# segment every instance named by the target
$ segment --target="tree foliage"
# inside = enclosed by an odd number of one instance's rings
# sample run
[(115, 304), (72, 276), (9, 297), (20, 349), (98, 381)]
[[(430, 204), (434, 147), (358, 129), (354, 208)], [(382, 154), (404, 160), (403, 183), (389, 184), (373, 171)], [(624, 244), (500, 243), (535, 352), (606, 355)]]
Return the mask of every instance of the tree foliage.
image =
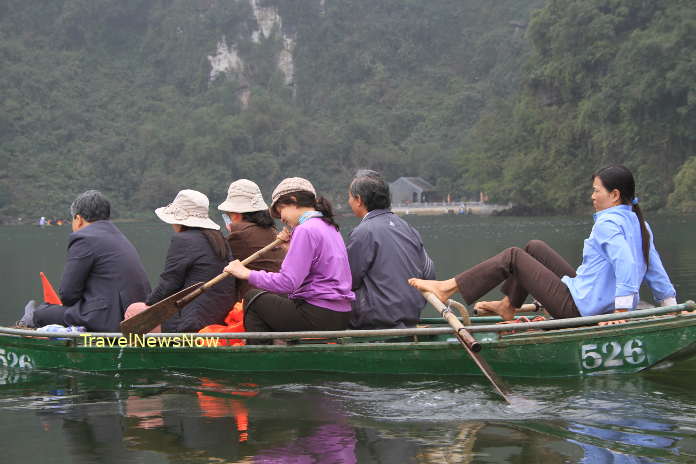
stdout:
[(696, 213), (696, 155), (687, 160), (675, 177), (675, 190), (669, 197), (669, 203), (671, 207), (678, 211), (686, 213)]
[[(464, 173), (477, 176), (481, 185), (488, 188), (495, 199), (507, 198), (530, 207), (555, 211), (573, 211), (588, 204), (590, 174), (603, 165), (620, 162), (632, 169), (636, 177), (638, 193), (646, 207), (654, 209), (664, 206), (670, 192), (676, 188), (670, 204), (676, 208), (689, 203), (688, 187), (679, 184), (690, 179), (691, 166), (683, 163), (696, 153), (696, 10), (692, 2), (680, 0), (647, 1), (639, 0), (548, 0), (544, 8), (534, 14), (527, 34), (534, 51), (525, 69), (524, 85), (519, 96), (508, 102), (509, 116), (495, 111), (493, 123), (485, 118), (478, 122), (476, 150), (463, 150)], [(510, 128), (501, 139), (496, 133), (505, 122)], [(501, 167), (502, 173), (490, 168), (492, 162)]]
[[(88, 188), (101, 188), (112, 200), (117, 214), (130, 215), (168, 203), (179, 189), (192, 188), (208, 193), (212, 204), (223, 199), (229, 181), (242, 177), (254, 179), (267, 194), (282, 177), (298, 175), (309, 178), (323, 194), (343, 203), (350, 176), (360, 167), (381, 170), (389, 180), (404, 175), (420, 175), (454, 196), (477, 196), (481, 189), (499, 201), (511, 201), (538, 211), (572, 211), (587, 203), (589, 173), (604, 163), (624, 162), (635, 171), (644, 205), (662, 207), (671, 191), (670, 205), (679, 208), (690, 203), (689, 190), (679, 184), (692, 179), (693, 166), (683, 163), (696, 153), (696, 89), (696, 20), (691, 2), (684, 0), (429, 0), (338, 0), (257, 0), (258, 7), (275, 8), (282, 20), (268, 36), (252, 34), (260, 29), (250, 1), (191, 0), (7, 0), (0, 5), (0, 161), (0, 215), (62, 215), (75, 194)], [(233, 47), (244, 63), (242, 71), (223, 74), (212, 80), (210, 59), (221, 42)], [(288, 38), (294, 40), (292, 82), (289, 86), (277, 63)], [(248, 92), (251, 98), (245, 107), (242, 97)]]
[[(0, 8), (0, 93), (0, 159), (4, 167), (0, 175), (0, 215), (62, 215), (75, 193), (88, 188), (100, 188), (112, 199), (118, 214), (132, 214), (165, 204), (179, 188), (196, 188), (211, 196), (211, 204), (225, 196), (227, 183), (242, 176), (256, 180), (267, 193), (283, 176), (300, 175), (311, 179), (322, 192), (342, 202), (353, 171), (365, 167), (382, 170), (389, 179), (404, 175), (420, 175), (463, 193), (468, 186), (456, 180), (452, 168), (456, 155), (489, 99), (513, 95), (527, 42), (510, 21), (527, 22), (530, 10), (542, 0), (490, 2), (486, 0), (435, 0), (426, 2), (395, 0), (345, 0), (334, 2), (275, 0), (256, 1), (260, 7), (275, 8), (283, 21), (272, 34), (253, 41), (252, 32), (259, 29), (251, 2), (208, 0), (38, 0), (31, 2), (6, 0)], [(244, 63), (243, 75), (230, 73), (211, 81), (209, 60), (222, 40), (235, 48)], [(276, 63), (284, 41), (282, 34), (295, 40), (293, 85), (288, 86)], [(244, 109), (239, 97), (248, 89), (251, 103)]]

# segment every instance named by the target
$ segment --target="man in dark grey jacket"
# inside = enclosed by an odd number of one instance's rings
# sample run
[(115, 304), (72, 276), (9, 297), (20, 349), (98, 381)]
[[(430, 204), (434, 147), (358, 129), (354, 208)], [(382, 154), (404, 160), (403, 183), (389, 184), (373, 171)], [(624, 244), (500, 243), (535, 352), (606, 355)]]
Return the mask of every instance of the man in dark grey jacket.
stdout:
[(89, 190), (79, 195), (71, 206), (72, 226), (73, 232), (69, 237), (68, 252), (59, 292), (63, 305), (43, 304), (33, 310), (28, 306), (21, 323), (30, 327), (40, 327), (51, 324), (84, 326), (88, 331), (117, 332), (125, 310), (131, 303), (144, 300), (151, 289), (138, 253), (131, 243), (109, 219), (110, 215), (110, 204), (99, 191)]
[(434, 276), (434, 266), (424, 247), (419, 233), (402, 219), (389, 210), (391, 205), (389, 188), (380, 174), (374, 171), (361, 170), (357, 173), (350, 186), (348, 203), (356, 216), (361, 218), (361, 222), (350, 234), (347, 247), (352, 276), (352, 288), (356, 295), (353, 305), (350, 327), (356, 329), (374, 329), (414, 327), (419, 320), (421, 311), (425, 305), (425, 300), (419, 292), (407, 283), (408, 279), (415, 276)]

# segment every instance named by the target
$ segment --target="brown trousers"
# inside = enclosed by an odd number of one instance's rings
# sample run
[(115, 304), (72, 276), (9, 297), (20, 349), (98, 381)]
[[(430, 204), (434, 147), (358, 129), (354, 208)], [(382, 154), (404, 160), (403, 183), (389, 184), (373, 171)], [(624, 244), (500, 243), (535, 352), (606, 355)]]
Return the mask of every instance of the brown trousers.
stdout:
[(580, 317), (580, 315), (568, 288), (560, 279), (565, 275), (575, 278), (575, 270), (554, 250), (543, 241), (531, 240), (523, 249), (516, 247), (508, 248), (497, 255), (459, 274), (455, 278), (459, 291), (467, 303), (471, 304), (503, 282), (501, 290), (509, 299), (513, 306), (519, 308), (530, 294), (544, 306), (551, 316), (558, 318)]

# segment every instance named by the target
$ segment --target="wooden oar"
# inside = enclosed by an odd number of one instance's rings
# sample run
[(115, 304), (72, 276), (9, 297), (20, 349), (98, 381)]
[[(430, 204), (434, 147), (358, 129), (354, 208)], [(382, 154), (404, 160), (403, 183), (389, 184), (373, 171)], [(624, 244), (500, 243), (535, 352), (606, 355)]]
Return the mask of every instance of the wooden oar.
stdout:
[(509, 397), (510, 391), (498, 377), (490, 367), (486, 361), (477, 354), (481, 349), (481, 345), (464, 327), (455, 314), (431, 292), (421, 292), (428, 302), (435, 307), (442, 316), (454, 330), (457, 339), (493, 386), (496, 392), (509, 404), (513, 404)]
[[(213, 286), (228, 277), (228, 273), (224, 272), (209, 281), (204, 283), (200, 282), (193, 285), (154, 304), (144, 311), (132, 317), (121, 322), (120, 329), (123, 334), (143, 334), (148, 332), (171, 317), (194, 299)], [(263, 254), (283, 243), (281, 239), (276, 240), (249, 256), (241, 262), (244, 265), (249, 264)]]

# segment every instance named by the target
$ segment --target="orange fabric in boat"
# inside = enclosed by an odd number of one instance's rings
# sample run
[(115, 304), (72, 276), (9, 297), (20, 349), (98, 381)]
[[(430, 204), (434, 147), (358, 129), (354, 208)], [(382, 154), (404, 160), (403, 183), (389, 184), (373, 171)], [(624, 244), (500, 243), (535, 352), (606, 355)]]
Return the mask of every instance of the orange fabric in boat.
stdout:
[[(243, 300), (236, 303), (230, 310), (224, 321), (226, 325), (215, 324), (207, 326), (199, 330), (199, 333), (214, 333), (237, 332), (244, 332), (245, 330), (243, 320)], [(244, 345), (246, 341), (239, 339), (220, 339), (218, 342), (218, 346), (227, 346)]]
[[(531, 319), (525, 316), (520, 316), (519, 318), (507, 321), (498, 322), (495, 324), (511, 324), (522, 323), (539, 322), (547, 320), (542, 316), (537, 316)], [(499, 335), (508, 335), (513, 334), (518, 332), (514, 330), (509, 331), (503, 331), (499, 332)], [(535, 329), (529, 329), (525, 332), (534, 331)]]
[(43, 290), (43, 294), (44, 302), (51, 304), (62, 305), (61, 300), (48, 279), (43, 272), (40, 272), (41, 281)]

